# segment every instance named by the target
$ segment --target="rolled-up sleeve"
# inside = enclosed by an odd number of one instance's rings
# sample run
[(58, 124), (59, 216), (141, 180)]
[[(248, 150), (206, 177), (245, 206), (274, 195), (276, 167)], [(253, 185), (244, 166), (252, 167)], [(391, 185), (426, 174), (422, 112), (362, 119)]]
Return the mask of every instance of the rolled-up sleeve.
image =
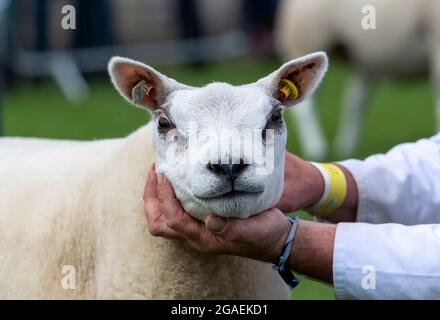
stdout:
[(340, 223), (337, 227), (333, 260), (333, 274), (336, 297), (343, 299), (440, 299), (440, 134), (428, 139), (423, 139), (416, 142), (399, 145), (385, 154), (375, 155), (363, 160), (348, 160), (340, 163), (351, 172), (358, 186), (358, 198), (357, 223)]
[(337, 229), (334, 249), (333, 266), (333, 274), (336, 297), (340, 299), (440, 299), (440, 225), (429, 225), (407, 226), (396, 224), (383, 224), (377, 225), (362, 223), (339, 223)]

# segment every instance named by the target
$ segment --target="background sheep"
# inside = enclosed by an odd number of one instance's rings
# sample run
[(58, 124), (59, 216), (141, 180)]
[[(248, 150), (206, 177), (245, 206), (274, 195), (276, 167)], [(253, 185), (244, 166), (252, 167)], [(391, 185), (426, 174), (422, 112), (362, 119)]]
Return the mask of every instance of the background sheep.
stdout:
[[(346, 156), (353, 152), (358, 142), (362, 120), (372, 90), (379, 79), (385, 76), (415, 75), (429, 70), (437, 97), (435, 117), (438, 130), (440, 123), (440, 96), (437, 92), (440, 85), (440, 23), (438, 18), (440, 14), (440, 2), (435, 0), (315, 0), (311, 1), (283, 0), (279, 6), (276, 33), (279, 52), (286, 60), (317, 50), (327, 50), (337, 46), (345, 49), (354, 66), (355, 72), (349, 86), (346, 90), (339, 131), (336, 138), (336, 150), (339, 156)], [(321, 158), (325, 155), (327, 147), (313, 106), (315, 102), (308, 100), (305, 105), (295, 109), (296, 124), (299, 131), (301, 143), (307, 156), (313, 158)], [(362, 9), (366, 6), (374, 6), (376, 14), (376, 29), (364, 30), (361, 23), (367, 12)]]
[[(1, 257), (0, 280), (0, 297), (5, 298), (198, 298), (274, 298), (283, 299), (288, 297), (288, 288), (268, 264), (237, 257), (206, 255), (195, 252), (177, 242), (148, 235), (143, 211), (142, 192), (147, 171), (156, 156), (159, 167), (170, 179), (184, 206), (200, 220), (206, 212), (224, 207), (231, 209), (223, 215), (243, 217), (270, 207), (278, 201), (282, 191), (283, 151), (286, 140), (285, 122), (276, 123), (274, 146), (277, 165), (271, 174), (257, 181), (264, 186), (257, 194), (252, 192), (257, 184), (242, 184), (243, 192), (253, 193), (231, 198), (218, 193), (216, 202), (208, 200), (196, 202), (195, 197), (185, 193), (192, 181), (182, 179), (182, 171), (189, 167), (168, 167), (163, 152), (165, 142), (158, 132), (158, 113), (154, 120), (125, 138), (87, 142), (8, 138), (0, 139), (0, 247)], [(215, 126), (252, 124), (260, 129), (265, 127), (268, 114), (300, 101), (313, 92), (326, 70), (327, 62), (325, 54), (318, 53), (287, 63), (275, 72), (253, 84), (237, 87), (219, 83), (200, 88), (191, 88), (166, 77), (148, 66), (126, 59), (114, 59), (110, 65), (113, 82), (124, 97), (133, 102), (133, 87), (144, 80), (148, 85), (142, 96), (135, 99), (139, 106), (154, 109), (167, 106), (168, 115), (180, 124), (190, 115), (198, 115), (198, 124), (229, 114), (229, 118), (223, 120)], [(283, 106), (275, 102), (280, 79), (286, 77), (295, 82), (300, 90), (299, 100), (285, 102)], [(67, 289), (62, 286), (66, 266), (73, 266), (75, 285)], [(254, 203), (252, 212), (233, 211), (229, 203), (235, 203), (237, 208), (243, 208), (251, 202), (250, 197)], [(207, 186), (221, 187), (221, 180), (194, 180)], [(248, 180), (256, 177), (246, 171), (258, 165), (250, 163), (242, 173)], [(247, 112), (240, 108), (249, 106), (250, 98), (255, 112)], [(197, 108), (208, 102), (203, 111)], [(212, 94), (214, 88), (219, 95)]]

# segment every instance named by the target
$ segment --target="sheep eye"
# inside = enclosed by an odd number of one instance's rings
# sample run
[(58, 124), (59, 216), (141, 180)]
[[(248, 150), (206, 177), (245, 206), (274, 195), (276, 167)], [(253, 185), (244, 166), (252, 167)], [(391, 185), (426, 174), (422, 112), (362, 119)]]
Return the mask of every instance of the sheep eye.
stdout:
[(160, 116), (158, 120), (158, 130), (162, 132), (168, 130), (173, 127), (172, 123), (171, 122), (168, 118), (164, 116)]
[(282, 115), (281, 110), (278, 110), (274, 112), (271, 117), (271, 121), (274, 122), (280, 122), (282, 119)]
[(281, 110), (277, 110), (271, 114), (269, 121), (268, 119), (265, 129), (262, 132), (262, 137), (264, 142), (266, 139), (266, 131), (267, 129), (271, 129), (278, 128), (282, 123), (283, 118), (282, 117), (282, 112)]

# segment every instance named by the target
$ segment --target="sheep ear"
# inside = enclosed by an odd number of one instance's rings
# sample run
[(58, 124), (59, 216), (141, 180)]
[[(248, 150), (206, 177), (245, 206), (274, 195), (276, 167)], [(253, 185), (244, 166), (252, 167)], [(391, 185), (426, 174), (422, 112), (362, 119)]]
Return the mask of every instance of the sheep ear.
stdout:
[(162, 74), (151, 67), (139, 62), (126, 58), (118, 57), (114, 57), (109, 61), (108, 70), (112, 82), (119, 93), (130, 102), (137, 106), (153, 111), (164, 103), (168, 95), (176, 90), (190, 88)]
[(313, 93), (318, 86), (327, 70), (328, 66), (328, 59), (326, 53), (322, 52), (316, 52), (290, 61), (281, 66), (280, 68), (266, 77), (259, 80), (256, 84), (265, 88), (273, 97), (281, 102), (286, 106), (292, 106), (302, 101), (309, 95)]

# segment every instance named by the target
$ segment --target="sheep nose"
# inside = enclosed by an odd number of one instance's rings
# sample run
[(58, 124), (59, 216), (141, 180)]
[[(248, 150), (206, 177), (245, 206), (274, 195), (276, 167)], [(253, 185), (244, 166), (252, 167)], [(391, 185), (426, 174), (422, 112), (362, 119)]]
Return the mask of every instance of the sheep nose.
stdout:
[(227, 176), (228, 179), (234, 178), (238, 176), (248, 165), (249, 164), (245, 164), (243, 159), (240, 159), (240, 163), (238, 164), (216, 164), (208, 163), (207, 168), (212, 172), (216, 174), (223, 175)]

